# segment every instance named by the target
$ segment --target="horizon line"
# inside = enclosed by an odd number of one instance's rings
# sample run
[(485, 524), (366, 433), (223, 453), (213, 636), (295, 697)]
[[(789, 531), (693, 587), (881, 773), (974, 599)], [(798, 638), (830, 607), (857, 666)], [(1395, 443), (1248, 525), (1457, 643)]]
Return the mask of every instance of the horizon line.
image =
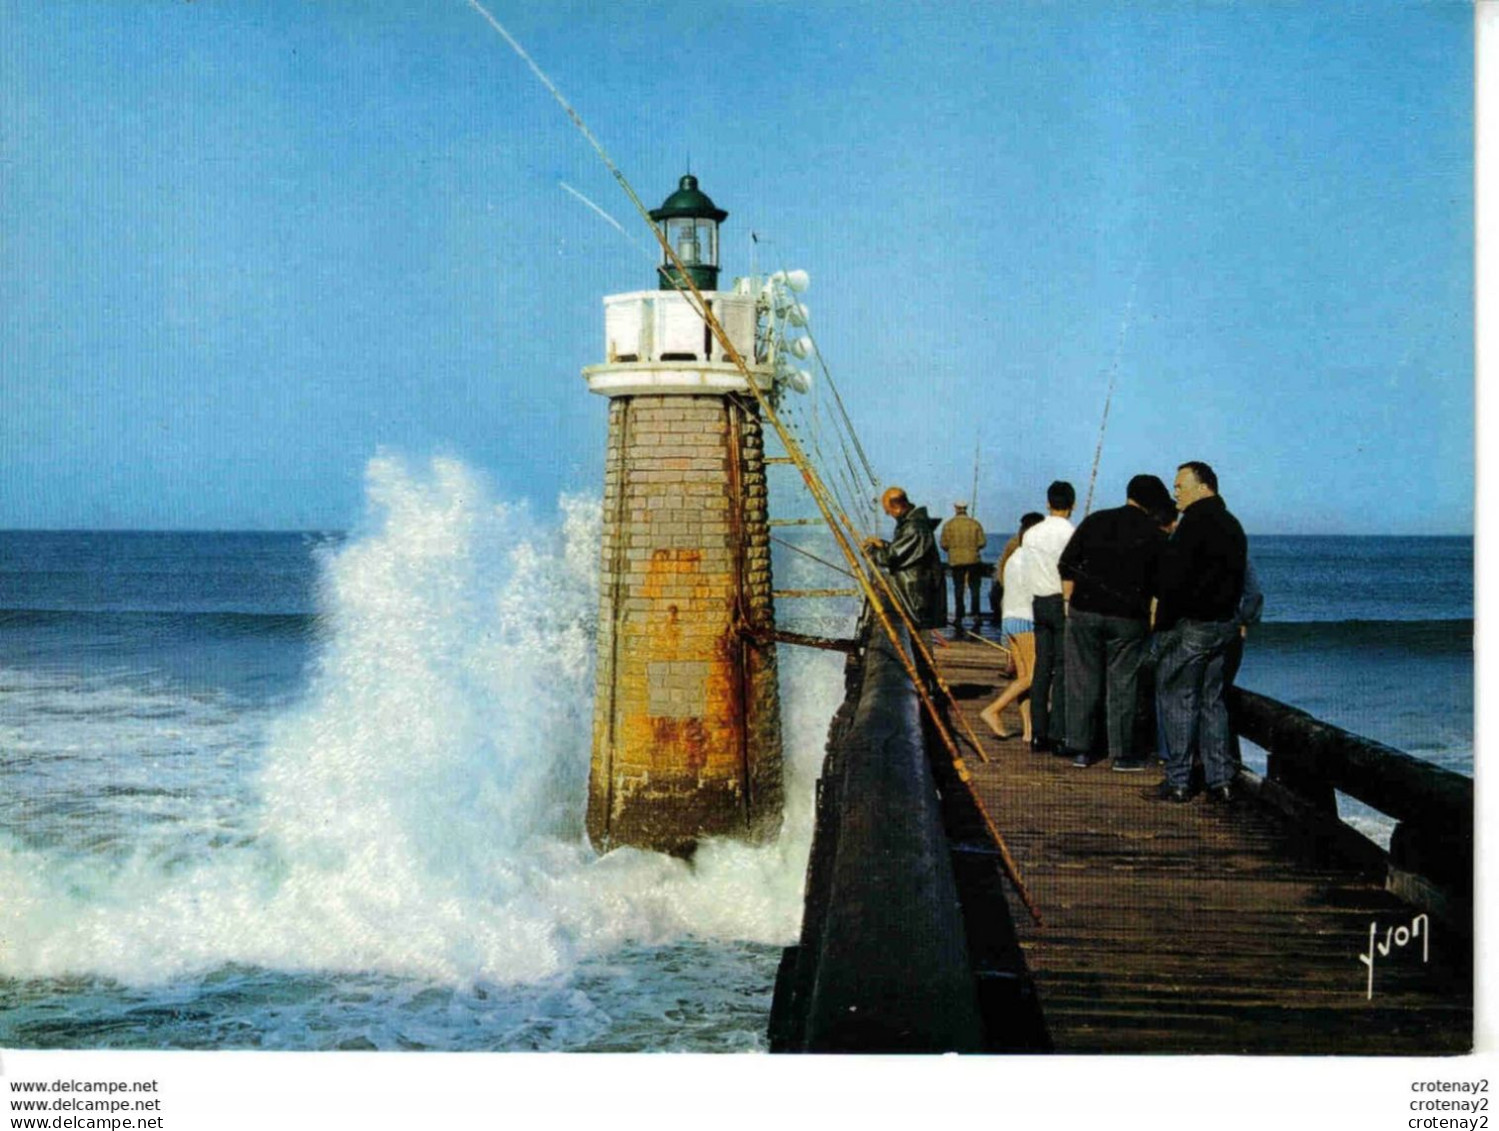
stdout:
[[(23, 527), (0, 527), (0, 536), (11, 534), (155, 534), (236, 535), (253, 534), (276, 535), (334, 535), (347, 536), (352, 530), (347, 527), (74, 527), (27, 526)], [(1475, 531), (1438, 533), (1389, 531), (1369, 532), (1326, 531), (1320, 532), (1262, 532), (1246, 532), (1248, 538), (1282, 537), (1417, 538), (1476, 538)], [(993, 532), (997, 534), (1002, 532), (997, 528)]]

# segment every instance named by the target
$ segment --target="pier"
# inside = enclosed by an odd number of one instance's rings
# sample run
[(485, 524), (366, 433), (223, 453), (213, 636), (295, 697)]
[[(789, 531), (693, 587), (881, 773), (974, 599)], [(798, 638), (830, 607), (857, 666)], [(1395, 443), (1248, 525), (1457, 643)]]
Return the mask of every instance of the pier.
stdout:
[[(1000, 690), (999, 653), (990, 644), (962, 639), (936, 651), (937, 665), (984, 753), (964, 748), (959, 772), (879, 656), (889, 643), (866, 636), (864, 654), (850, 660), (850, 696), (830, 738), (801, 939), (783, 961), (771, 1023), (771, 1048), (782, 1051), (987, 1051), (991, 1052), (1429, 1055), (1462, 1053), (1472, 1048), (1472, 781), (1346, 733), (1251, 692), (1236, 692), (1230, 710), (1237, 730), (1271, 754), (1267, 774), (1241, 773), (1242, 798), (1231, 806), (1165, 804), (1146, 799), (1160, 772), (1115, 773), (1105, 761), (1087, 769), (990, 735), (977, 712)], [(861, 782), (864, 790), (900, 789), (902, 796), (854, 794), (851, 763), (898, 754), (901, 726), (921, 729), (936, 813), (927, 823), (928, 840), (883, 836), (889, 812), (913, 815), (929, 802), (883, 772)], [(1356, 795), (1399, 821), (1389, 852), (1337, 820), (1334, 790)], [(1038, 925), (1001, 877), (997, 851), (976, 817), (974, 795), (1000, 830), (1043, 919)], [(935, 876), (909, 885), (896, 929), (876, 895), (890, 875)], [(901, 970), (920, 970), (920, 982), (903, 991)], [(977, 1012), (977, 1027), (952, 1024)]]

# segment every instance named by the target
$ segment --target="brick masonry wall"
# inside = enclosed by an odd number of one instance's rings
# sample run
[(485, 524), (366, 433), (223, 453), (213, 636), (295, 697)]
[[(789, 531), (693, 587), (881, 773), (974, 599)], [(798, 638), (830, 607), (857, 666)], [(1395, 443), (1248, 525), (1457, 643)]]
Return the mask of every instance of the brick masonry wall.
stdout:
[(757, 644), (736, 629), (736, 606), (751, 624), (768, 629), (773, 621), (763, 439), (756, 406), (735, 397), (666, 395), (612, 398), (606, 458), (598, 674), (587, 824), (590, 838), (601, 849), (627, 843), (670, 852), (688, 852), (701, 836), (722, 835), (763, 840), (779, 828), (782, 800), (780, 721), (774, 644)]

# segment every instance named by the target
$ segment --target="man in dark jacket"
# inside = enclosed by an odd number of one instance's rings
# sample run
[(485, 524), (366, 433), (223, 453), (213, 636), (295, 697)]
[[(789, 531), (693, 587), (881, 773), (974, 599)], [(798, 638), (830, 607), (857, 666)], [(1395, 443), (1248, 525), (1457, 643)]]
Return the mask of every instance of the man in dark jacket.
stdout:
[(1157, 794), (1162, 801), (1189, 801), (1194, 748), (1200, 754), (1210, 801), (1233, 801), (1232, 784), (1235, 774), (1225, 696), (1227, 654), (1241, 627), (1237, 617), (1245, 582), (1248, 543), (1241, 527), (1217, 492), (1218, 480), (1210, 465), (1193, 460), (1178, 467), (1174, 491), (1181, 519), (1163, 555), (1157, 588), (1158, 599), (1155, 626), (1160, 636), (1160, 656), (1157, 669), (1157, 700), (1166, 755), (1166, 777)]
[(1129, 481), (1125, 506), (1092, 513), (1079, 525), (1060, 556), (1058, 567), (1068, 608), (1065, 631), (1066, 745), (1076, 767), (1085, 768), (1096, 762), (1100, 716), (1114, 770), (1144, 770), (1145, 752), (1136, 748), (1135, 720), (1139, 698), (1139, 673), (1149, 634), (1150, 604), (1165, 538), (1156, 516), (1171, 500), (1159, 477), (1138, 474)]
[(866, 545), (875, 563), (890, 574), (896, 593), (901, 597), (917, 628), (937, 628), (945, 624), (945, 590), (943, 569), (934, 533), (941, 520), (933, 521), (925, 508), (912, 506), (903, 488), (891, 487), (884, 492), (881, 501), (884, 512), (897, 520), (892, 541), (869, 540)]

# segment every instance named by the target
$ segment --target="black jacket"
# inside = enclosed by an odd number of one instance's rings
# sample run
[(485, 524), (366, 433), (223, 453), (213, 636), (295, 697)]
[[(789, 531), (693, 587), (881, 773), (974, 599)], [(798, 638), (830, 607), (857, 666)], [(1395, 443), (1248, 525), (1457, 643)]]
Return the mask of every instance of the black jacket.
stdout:
[(1147, 621), (1151, 596), (1155, 590), (1159, 564), (1166, 538), (1156, 523), (1144, 510), (1129, 505), (1100, 511), (1085, 518), (1075, 531), (1059, 559), (1058, 567), (1061, 578), (1074, 584), (1070, 605), (1075, 610)]
[(1233, 621), (1243, 592), (1247, 558), (1247, 540), (1240, 524), (1229, 512), (1222, 498), (1213, 494), (1188, 506), (1163, 554), (1157, 590), (1159, 601), (1155, 628), (1167, 629), (1180, 620)]
[(933, 534), (940, 521), (932, 521), (925, 507), (912, 507), (898, 520), (892, 540), (885, 547), (876, 547), (873, 554), (876, 563), (888, 571), (896, 590), (904, 599), (918, 628), (940, 627), (945, 623), (946, 599), (943, 566)]

